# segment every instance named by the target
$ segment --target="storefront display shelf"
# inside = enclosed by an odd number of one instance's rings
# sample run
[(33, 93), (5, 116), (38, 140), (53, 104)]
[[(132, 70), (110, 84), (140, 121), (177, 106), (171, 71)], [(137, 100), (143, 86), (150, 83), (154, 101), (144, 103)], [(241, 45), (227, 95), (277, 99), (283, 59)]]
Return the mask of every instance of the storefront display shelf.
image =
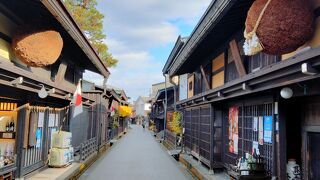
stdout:
[(16, 132), (5, 132), (1, 131), (0, 134), (0, 139), (15, 139), (15, 136)]

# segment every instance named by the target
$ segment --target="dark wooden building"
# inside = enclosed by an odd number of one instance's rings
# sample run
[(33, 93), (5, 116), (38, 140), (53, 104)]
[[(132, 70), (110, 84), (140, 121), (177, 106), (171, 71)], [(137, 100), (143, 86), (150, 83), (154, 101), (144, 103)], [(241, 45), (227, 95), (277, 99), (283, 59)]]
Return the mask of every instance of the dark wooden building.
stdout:
[[(165, 130), (165, 124), (168, 123), (164, 121), (168, 118), (166, 117), (168, 114), (172, 114), (174, 111), (174, 88), (177, 88), (173, 86), (166, 89), (162, 89), (158, 90), (158, 92), (155, 98), (153, 103), (151, 104), (151, 108), (150, 119), (152, 119), (154, 121), (157, 133), (161, 131)], [(167, 96), (167, 104), (166, 101), (166, 94)], [(167, 105), (167, 109), (166, 107)]]
[[(315, 10), (315, 33), (313, 38), (297, 51), (283, 55), (270, 55), (262, 53), (252, 56), (245, 56), (242, 49), (244, 39), (243, 34), (248, 10), (254, 1), (228, 0), (218, 0), (212, 2), (187, 41), (175, 46), (173, 50), (174, 55), (169, 57), (163, 72), (171, 77), (179, 76), (179, 93), (182, 89), (185, 95), (177, 101), (177, 108), (184, 112), (184, 125), (185, 129), (184, 144), (188, 152), (197, 158), (211, 169), (220, 168), (230, 169), (231, 166), (236, 165), (236, 161), (246, 153), (251, 153), (254, 147), (259, 151), (264, 160), (265, 168), (271, 176), (286, 180), (286, 166), (289, 159), (295, 159), (302, 169), (301, 173), (304, 179), (316, 179), (320, 178), (319, 154), (320, 150), (318, 145), (320, 134), (319, 124), (320, 120), (319, 111), (319, 67), (320, 52), (319, 23), (319, 0), (310, 1)], [(292, 89), (293, 95), (288, 99), (281, 97), (280, 93), (290, 93), (285, 87)]]
[[(93, 86), (82, 93), (83, 103), (83, 112), (76, 117), (72, 117), (73, 107), (70, 103), (75, 89), (85, 70), (89, 70), (101, 74), (105, 79), (105, 83), (110, 73), (105, 64), (90, 44), (86, 37), (69, 13), (61, 0), (54, 0), (39, 1), (34, 0), (0, 1), (0, 20), (1, 24), (0, 35), (0, 117), (7, 117), (9, 121), (14, 123), (14, 130), (8, 132), (2, 128), (0, 134), (0, 148), (2, 155), (15, 157), (13, 162), (4, 167), (0, 167), (0, 176), (13, 172), (16, 178), (23, 177), (36, 170), (46, 165), (50, 143), (51, 134), (61, 128), (67, 131), (71, 131), (73, 135), (72, 143), (76, 153), (83, 160), (107, 142), (106, 128), (110, 99), (112, 92), (103, 87)], [(54, 64), (40, 68), (30, 67), (18, 59), (12, 52), (11, 43), (16, 32), (26, 25), (37, 27), (41, 27), (42, 23), (48, 25), (54, 30), (60, 33), (63, 43), (62, 53)], [(47, 97), (41, 99), (37, 93), (43, 88), (49, 93)]]

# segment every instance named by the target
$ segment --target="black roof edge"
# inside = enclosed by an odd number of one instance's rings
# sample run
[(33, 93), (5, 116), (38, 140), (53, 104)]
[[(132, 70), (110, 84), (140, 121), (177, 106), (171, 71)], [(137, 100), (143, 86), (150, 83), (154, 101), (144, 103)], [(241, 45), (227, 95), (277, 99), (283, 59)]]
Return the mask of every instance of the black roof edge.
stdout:
[[(199, 21), (193, 30), (191, 34), (181, 50), (180, 49), (179, 55), (176, 56), (171, 64), (171, 68), (175, 68), (173, 69), (168, 69), (167, 71), (170, 76), (175, 76), (178, 70), (185, 61), (188, 58), (195, 48), (203, 38), (208, 32), (205, 30), (211, 29), (215, 24), (216, 20), (220, 20), (219, 17), (224, 16), (227, 11), (231, 8), (231, 6), (235, 4), (238, 0), (212, 0), (212, 1)], [(221, 11), (220, 14), (216, 12)], [(177, 62), (177, 61), (181, 61), (182, 62)]]
[(162, 69), (163, 74), (167, 74), (168, 72), (168, 70), (171, 65), (173, 61), (180, 51), (184, 45), (188, 38), (189, 37), (181, 37), (181, 35), (179, 35), (176, 41), (175, 45), (170, 54), (167, 60), (165, 66), (164, 64), (163, 71)]
[(155, 100), (157, 100), (159, 96), (167, 90), (168, 91), (175, 90), (173, 89), (177, 86), (170, 86), (172, 87), (162, 88), (164, 89), (159, 89), (155, 98)]

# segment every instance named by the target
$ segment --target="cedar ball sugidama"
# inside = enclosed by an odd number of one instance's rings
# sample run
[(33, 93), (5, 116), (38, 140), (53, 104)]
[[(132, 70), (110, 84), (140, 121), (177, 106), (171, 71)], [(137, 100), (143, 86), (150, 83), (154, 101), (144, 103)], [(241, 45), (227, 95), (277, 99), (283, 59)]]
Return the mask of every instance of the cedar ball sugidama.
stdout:
[(59, 33), (59, 32), (50, 29), (40, 30), (32, 30), (27, 28), (22, 30), (15, 35), (13, 39), (12, 46), (15, 56), (28, 65), (34, 67), (41, 67), (45, 66), (50, 65), (56, 62), (60, 55), (63, 47), (63, 41)]
[[(258, 37), (264, 48), (263, 52), (276, 55), (284, 54), (292, 52), (305, 43), (313, 36), (314, 29), (313, 16), (313, 12), (311, 7), (309, 1), (301, 0), (271, 0), (271, 1), (265, 12), (259, 25), (256, 33)], [(261, 12), (268, 0), (256, 0), (253, 4), (248, 12), (248, 14), (245, 25), (246, 25), (246, 32), (249, 33), (252, 31)]]

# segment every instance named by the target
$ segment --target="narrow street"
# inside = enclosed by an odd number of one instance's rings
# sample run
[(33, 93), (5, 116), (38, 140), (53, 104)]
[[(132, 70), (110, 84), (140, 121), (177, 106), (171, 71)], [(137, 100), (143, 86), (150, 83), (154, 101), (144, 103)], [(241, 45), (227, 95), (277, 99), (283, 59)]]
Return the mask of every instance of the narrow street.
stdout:
[(143, 130), (141, 126), (133, 125), (128, 134), (122, 139), (103, 157), (90, 167), (80, 178), (81, 180), (88, 179), (103, 180), (107, 179), (114, 180), (154, 180), (176, 180), (193, 179), (190, 175), (183, 171), (181, 167), (162, 149), (159, 143), (155, 141), (153, 136), (149, 132), (148, 130)]

